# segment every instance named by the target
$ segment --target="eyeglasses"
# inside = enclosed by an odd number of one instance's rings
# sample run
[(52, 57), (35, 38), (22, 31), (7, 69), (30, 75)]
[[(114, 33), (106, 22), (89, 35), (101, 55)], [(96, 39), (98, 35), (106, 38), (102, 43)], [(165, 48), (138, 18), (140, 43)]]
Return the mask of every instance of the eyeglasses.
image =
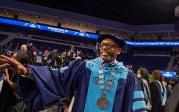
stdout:
[(102, 48), (105, 46), (107, 48), (117, 48), (118, 46), (111, 43), (101, 43), (100, 42), (99, 47)]

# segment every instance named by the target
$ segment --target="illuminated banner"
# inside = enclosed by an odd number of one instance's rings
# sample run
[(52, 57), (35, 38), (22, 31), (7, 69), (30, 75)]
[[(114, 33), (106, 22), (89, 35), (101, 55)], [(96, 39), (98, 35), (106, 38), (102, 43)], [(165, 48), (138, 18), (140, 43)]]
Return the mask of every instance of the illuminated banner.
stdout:
[[(55, 27), (54, 25), (54, 27), (46, 25), (36, 24), (28, 22), (18, 20), (14, 20), (5, 18), (0, 18), (0, 23), (12, 25), (23, 27), (35, 29), (42, 30), (46, 31), (59, 33), (64, 34), (75, 36), (78, 36), (86, 38), (96, 39), (100, 36), (97, 34), (89, 33), (85, 32), (81, 32), (74, 30), (67, 29), (63, 28)], [(155, 46), (179, 46), (179, 41), (175, 41), (171, 42), (172, 41), (158, 42), (139, 42), (125, 41), (128, 46), (150, 46), (148, 47)]]
[(166, 71), (161, 71), (161, 73), (164, 77), (169, 78), (176, 78), (176, 72)]
[(179, 46), (179, 41), (172, 41), (174, 42), (169, 41), (157, 42), (136, 42), (126, 41), (126, 44), (129, 46), (150, 46), (148, 47), (153, 46), (162, 46), (160, 47), (169, 46)]
[(59, 28), (54, 26), (54, 27), (49, 26), (45, 25), (35, 24), (27, 22), (17, 20), (13, 20), (4, 18), (0, 18), (0, 23), (14, 25), (23, 27), (36, 29), (41, 30), (53, 32), (65, 34), (70, 35), (83, 37), (97, 39), (98, 37), (98, 35), (90, 33), (75, 31), (76, 30), (71, 30), (63, 28)]

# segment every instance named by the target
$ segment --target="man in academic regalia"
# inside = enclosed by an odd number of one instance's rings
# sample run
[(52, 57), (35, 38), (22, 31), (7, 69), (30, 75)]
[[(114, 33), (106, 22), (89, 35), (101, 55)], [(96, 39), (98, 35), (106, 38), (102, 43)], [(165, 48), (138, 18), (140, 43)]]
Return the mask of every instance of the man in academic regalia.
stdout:
[(154, 76), (154, 81), (150, 83), (151, 100), (152, 107), (151, 112), (165, 112), (165, 105), (167, 98), (167, 84), (164, 82), (163, 77), (160, 71), (161, 70), (154, 70), (152, 73), (153, 78)]
[(47, 107), (54, 104), (54, 103), (59, 102), (62, 98), (75, 96), (74, 104), (72, 111), (75, 112), (146, 112), (146, 106), (143, 93), (140, 88), (138, 83), (135, 78), (134, 74), (124, 66), (122, 62), (118, 62), (116, 59), (117, 55), (121, 53), (121, 49), (125, 44), (124, 40), (118, 37), (108, 34), (104, 34), (99, 36), (98, 40), (98, 44), (99, 53), (100, 57), (88, 61), (76, 60), (70, 63), (68, 67), (57, 70), (54, 70), (47, 67), (41, 66), (42, 67), (30, 65), (26, 67), (20, 63), (8, 57), (1, 55), (0, 60), (3, 64), (0, 65), (0, 70), (10, 67), (14, 68), (21, 76), (18, 83), (18, 87), (26, 103), (32, 111), (37, 111)]

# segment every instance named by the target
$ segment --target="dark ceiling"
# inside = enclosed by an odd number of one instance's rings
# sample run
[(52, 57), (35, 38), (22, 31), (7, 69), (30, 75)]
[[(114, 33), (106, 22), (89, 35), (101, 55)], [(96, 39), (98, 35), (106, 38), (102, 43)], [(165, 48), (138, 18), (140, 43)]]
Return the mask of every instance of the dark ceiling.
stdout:
[(179, 18), (179, 17), (175, 17), (174, 11), (174, 7), (178, 5), (179, 5), (179, 0), (18, 0), (16, 1), (20, 1), (49, 7), (64, 10), (83, 14), (100, 18), (103, 18), (129, 24), (137, 25), (158, 24), (165, 24), (176, 23)]

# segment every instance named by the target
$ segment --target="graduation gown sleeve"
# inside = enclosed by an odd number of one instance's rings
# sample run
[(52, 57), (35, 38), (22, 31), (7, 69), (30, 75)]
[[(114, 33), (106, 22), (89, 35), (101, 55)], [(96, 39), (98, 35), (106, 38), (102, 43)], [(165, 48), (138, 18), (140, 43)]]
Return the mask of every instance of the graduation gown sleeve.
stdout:
[(66, 96), (73, 96), (74, 92), (80, 77), (83, 73), (85, 66), (85, 62), (82, 62), (81, 60), (77, 60), (71, 63), (70, 63), (69, 67), (66, 68), (62, 70), (63, 69), (54, 70), (45, 66), (37, 66), (29, 65), (29, 67), (31, 70), (31, 78), (20, 77), (19, 81), (18, 82), (18, 87), (21, 94), (24, 99), (24, 100), (27, 105), (31, 110), (32, 111), (37, 111), (46, 108), (46, 107), (59, 101)]
[(138, 82), (133, 73), (129, 71), (128, 76), (126, 81), (127, 81), (126, 85), (124, 98), (125, 98), (123, 105), (123, 107), (122, 112), (147, 112), (145, 100), (144, 102), (144, 96), (143, 91), (142, 91), (140, 86)]

